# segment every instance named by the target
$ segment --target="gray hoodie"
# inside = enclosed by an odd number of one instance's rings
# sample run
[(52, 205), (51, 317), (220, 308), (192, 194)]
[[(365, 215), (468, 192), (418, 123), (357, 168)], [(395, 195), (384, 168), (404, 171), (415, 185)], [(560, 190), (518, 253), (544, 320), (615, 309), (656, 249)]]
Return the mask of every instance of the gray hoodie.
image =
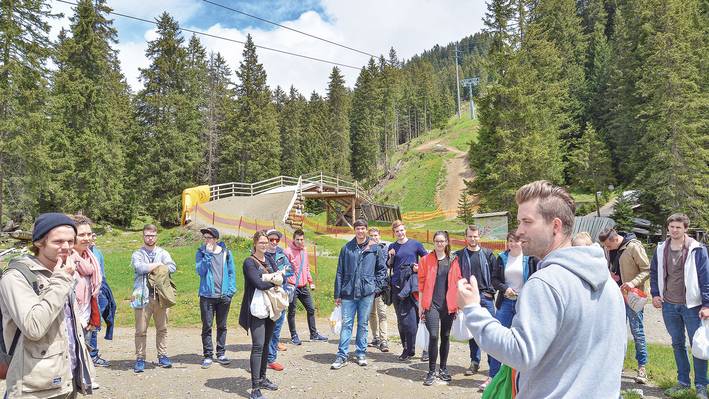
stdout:
[(620, 397), (621, 376), (626, 344), (625, 313), (624, 303), (619, 288), (610, 277), (603, 249), (594, 246), (561, 248), (547, 255), (540, 265), (541, 269), (531, 276), (521, 291), (516, 306), (517, 313), (509, 329), (504, 327), (482, 307), (474, 305), (465, 308), (466, 324), (483, 350), (519, 372), (519, 393), (516, 399), (541, 398), (575, 398), (616, 399)]

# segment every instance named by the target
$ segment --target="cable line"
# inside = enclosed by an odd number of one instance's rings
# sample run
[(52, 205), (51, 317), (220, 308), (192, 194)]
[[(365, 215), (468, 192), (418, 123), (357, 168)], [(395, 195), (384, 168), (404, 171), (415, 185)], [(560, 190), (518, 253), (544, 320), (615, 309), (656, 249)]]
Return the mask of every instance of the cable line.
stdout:
[(274, 25), (318, 40), (319, 40), (365, 55), (375, 58), (379, 58), (376, 55), (363, 51), (320, 37), (312, 34), (271, 21), (242, 11), (223, 5), (210, 0), (201, 0), (207, 3), (250, 17), (266, 23)]
[[(362, 68), (333, 61), (323, 59), (306, 55), (259, 45), (254, 43), (254, 47), (262, 49), (293, 56), (310, 60), (353, 69), (359, 70)], [(246, 42), (225, 37), (204, 32), (180, 27), (180, 30), (200, 35), (227, 41), (242, 44)], [(152, 24), (157, 25), (156, 21), (128, 15), (113, 11), (107, 13), (122, 17)], [(61, 3), (77, 6), (79, 4), (64, 0), (54, 0)]]

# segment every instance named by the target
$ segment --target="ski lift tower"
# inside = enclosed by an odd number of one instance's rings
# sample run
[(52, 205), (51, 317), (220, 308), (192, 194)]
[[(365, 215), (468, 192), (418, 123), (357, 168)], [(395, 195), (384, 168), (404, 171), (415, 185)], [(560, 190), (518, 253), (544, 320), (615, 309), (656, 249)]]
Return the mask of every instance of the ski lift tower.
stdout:
[(471, 119), (475, 119), (475, 112), (473, 96), (473, 86), (479, 84), (479, 77), (474, 77), (470, 78), (462, 79), (461, 84), (466, 87), (467, 87), (469, 91), (470, 105), (470, 109)]

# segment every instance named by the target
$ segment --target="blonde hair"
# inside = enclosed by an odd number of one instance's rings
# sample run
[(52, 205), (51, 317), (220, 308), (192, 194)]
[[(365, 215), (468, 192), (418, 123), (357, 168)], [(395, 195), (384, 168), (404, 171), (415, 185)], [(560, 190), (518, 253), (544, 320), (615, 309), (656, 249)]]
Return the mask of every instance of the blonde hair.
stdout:
[(580, 232), (575, 235), (572, 240), (572, 246), (590, 246), (594, 243), (589, 233), (584, 231), (585, 232)]
[(517, 204), (520, 205), (529, 201), (538, 200), (538, 211), (547, 223), (551, 223), (556, 217), (562, 221), (562, 233), (567, 237), (571, 235), (573, 228), (575, 217), (575, 202), (564, 188), (554, 185), (550, 182), (545, 180), (540, 180), (526, 184), (521, 187), (516, 193), (515, 199)]

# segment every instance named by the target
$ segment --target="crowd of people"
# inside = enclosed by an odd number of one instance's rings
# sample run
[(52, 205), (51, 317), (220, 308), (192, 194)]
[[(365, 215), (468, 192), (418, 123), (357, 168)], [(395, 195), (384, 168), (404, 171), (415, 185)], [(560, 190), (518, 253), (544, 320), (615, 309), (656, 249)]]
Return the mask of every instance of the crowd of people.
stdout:
[[(669, 238), (657, 246), (651, 259), (635, 235), (609, 228), (598, 233), (598, 246), (586, 232), (572, 236), (575, 203), (564, 189), (541, 180), (521, 187), (516, 194), (518, 227), (507, 235), (506, 250), (497, 255), (480, 245), (480, 230), (474, 225), (465, 227), (465, 247), (453, 252), (448, 231), (434, 232), (432, 252), (406, 234), (405, 224), (397, 220), (390, 226), (396, 241), (384, 244), (379, 230), (361, 219), (354, 221), (354, 237), (340, 249), (334, 283), (334, 301), (342, 316), (338, 344), (331, 369), (338, 370), (348, 365), (353, 332), (356, 365), (368, 366), (367, 348), (390, 352), (387, 306), (393, 304), (402, 351), (396, 360), (407, 363), (416, 356), (416, 337), (421, 324), (428, 333), (428, 343), (421, 352), (421, 360), (429, 363), (422, 384), (453, 380), (448, 365), (452, 324), (458, 318), (473, 338), (468, 341), (470, 363), (464, 375), (480, 372), (481, 350), (487, 353), (488, 377), (479, 387), (482, 391), (500, 381), (502, 365), (515, 370), (514, 386), (518, 398), (588, 398), (619, 398), (626, 343), (626, 319), (634, 341), (638, 383), (647, 383), (648, 351), (644, 333), (643, 310), (628, 300), (630, 294), (643, 296), (649, 279), (653, 307), (660, 308), (671, 340), (677, 368), (677, 384), (666, 391), (669, 396), (690, 391), (690, 367), (686, 347), (685, 331), (692, 337), (703, 319), (709, 319), (709, 260), (706, 247), (688, 236), (689, 218), (675, 213), (667, 219)], [(106, 340), (111, 338), (116, 305), (105, 277), (103, 256), (96, 246), (89, 218), (48, 212), (36, 218), (32, 233), (32, 254), (12, 260), (0, 280), (0, 310), (2, 314), (2, 350), (12, 359), (6, 363), (7, 397), (72, 398), (99, 388), (95, 368), (111, 366), (100, 356), (97, 337), (104, 320)], [(305, 308), (310, 341), (328, 341), (317, 329), (312, 292), (316, 287), (310, 271), (303, 230), (296, 230), (286, 249), (279, 247), (283, 234), (275, 229), (255, 232), (252, 249), (241, 265), (245, 285), (237, 322), (250, 334), (251, 399), (264, 398), (262, 390), (278, 391), (278, 385), (267, 377), (267, 370), (284, 371), (277, 354), (288, 349), (281, 341), (281, 329), (287, 319), (291, 345), (301, 345), (295, 318), (298, 301)], [(158, 367), (172, 368), (166, 344), (169, 308), (175, 303), (175, 290), (170, 277), (178, 268), (167, 250), (157, 246), (158, 227), (147, 224), (142, 231), (143, 245), (131, 255), (134, 281), (130, 304), (135, 314), (135, 373), (145, 372), (146, 335), (150, 320), (154, 319)], [(237, 292), (235, 259), (214, 227), (200, 229), (204, 243), (196, 250), (195, 269), (198, 276), (203, 368), (231, 362), (226, 353), (227, 323), (233, 297)], [(707, 361), (694, 357), (694, 382), (698, 398), (707, 398)], [(216, 322), (216, 351), (213, 344), (214, 318)], [(370, 319), (373, 341), (368, 342)]]

